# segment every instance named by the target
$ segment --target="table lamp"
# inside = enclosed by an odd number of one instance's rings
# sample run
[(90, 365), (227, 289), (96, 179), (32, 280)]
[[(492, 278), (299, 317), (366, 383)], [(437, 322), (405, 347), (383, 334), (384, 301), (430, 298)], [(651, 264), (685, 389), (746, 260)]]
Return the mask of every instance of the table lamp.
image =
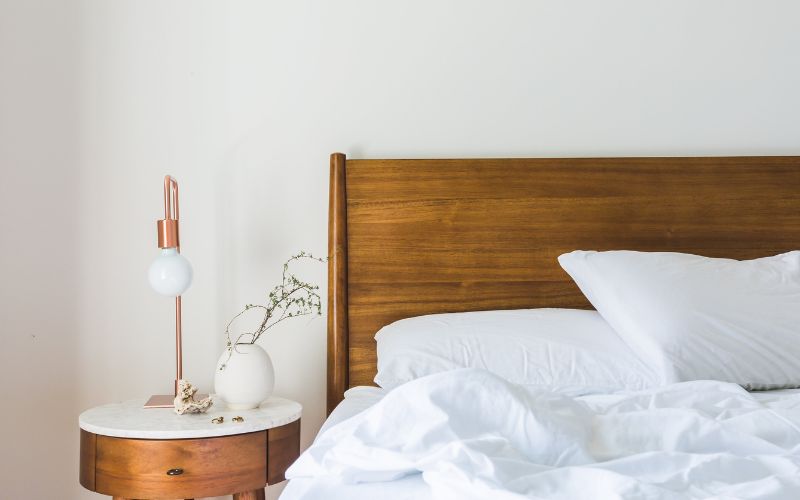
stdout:
[(174, 400), (178, 390), (178, 381), (182, 379), (182, 342), (181, 319), (181, 295), (187, 290), (191, 283), (193, 274), (191, 265), (187, 259), (180, 254), (179, 223), (178, 182), (168, 174), (164, 179), (164, 219), (157, 220), (157, 238), (160, 254), (151, 265), (148, 272), (149, 281), (153, 289), (161, 295), (175, 297), (175, 308), (176, 378), (174, 384), (174, 393), (170, 395), (154, 395), (145, 404), (145, 408), (168, 408), (174, 406)]

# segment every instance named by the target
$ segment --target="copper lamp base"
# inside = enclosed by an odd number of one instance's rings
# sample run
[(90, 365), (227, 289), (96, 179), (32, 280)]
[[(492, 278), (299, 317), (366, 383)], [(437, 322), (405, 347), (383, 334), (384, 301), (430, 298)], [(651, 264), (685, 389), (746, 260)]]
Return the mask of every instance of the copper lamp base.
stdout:
[[(152, 395), (143, 406), (145, 408), (174, 408), (174, 400), (177, 394), (179, 380), (175, 379), (175, 395)], [(196, 394), (191, 398), (205, 399), (209, 395), (203, 394)]]
[[(144, 405), (144, 408), (174, 408), (174, 402), (175, 396), (171, 395), (152, 395)], [(209, 396), (206, 394), (197, 394), (193, 397), (199, 400), (207, 398)]]
[(144, 408), (173, 408), (175, 396), (173, 395), (152, 395), (144, 405)]

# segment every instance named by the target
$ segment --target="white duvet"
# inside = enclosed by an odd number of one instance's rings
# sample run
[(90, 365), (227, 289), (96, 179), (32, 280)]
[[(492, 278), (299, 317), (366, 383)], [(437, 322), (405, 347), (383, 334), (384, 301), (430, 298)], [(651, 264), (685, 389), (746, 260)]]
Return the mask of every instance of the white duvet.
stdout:
[(763, 404), (737, 385), (711, 381), (688, 382), (646, 391), (574, 397), (516, 386), (482, 370), (466, 369), (426, 376), (396, 388), (370, 408), (326, 430), (286, 473), (288, 478), (313, 477), (352, 483), (389, 481), (419, 472), (438, 499), (507, 499), (530, 498), (567, 499), (674, 499), (697, 498), (787, 499), (800, 498), (800, 397)]

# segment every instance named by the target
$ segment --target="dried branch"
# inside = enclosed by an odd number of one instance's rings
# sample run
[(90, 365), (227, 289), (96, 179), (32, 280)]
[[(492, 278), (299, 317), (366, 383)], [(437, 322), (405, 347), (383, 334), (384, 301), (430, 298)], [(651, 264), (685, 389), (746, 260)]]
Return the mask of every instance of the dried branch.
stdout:
[[(266, 305), (258, 304), (248, 304), (228, 322), (225, 329), (226, 345), (229, 360), (235, 346), (241, 343), (256, 343), (262, 335), (279, 323), (289, 318), (313, 314), (320, 315), (322, 307), (319, 286), (299, 280), (290, 270), (290, 263), (302, 259), (307, 259), (326, 263), (326, 259), (316, 257), (309, 253), (302, 251), (292, 256), (284, 263), (280, 283), (269, 292)], [(231, 327), (241, 317), (252, 310), (263, 310), (263, 318), (255, 331), (243, 333), (238, 336), (235, 343), (231, 339)], [(249, 342), (242, 342), (242, 337), (250, 336)], [(220, 365), (220, 370), (224, 369), (228, 361)]]

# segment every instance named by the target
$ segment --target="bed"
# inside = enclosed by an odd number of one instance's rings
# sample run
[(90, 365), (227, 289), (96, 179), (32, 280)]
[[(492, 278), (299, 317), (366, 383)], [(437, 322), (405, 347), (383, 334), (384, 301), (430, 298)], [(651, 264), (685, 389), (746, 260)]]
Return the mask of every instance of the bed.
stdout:
[[(731, 259), (751, 259), (800, 249), (800, 157), (745, 157), (524, 159), (352, 160), (339, 153), (331, 155), (330, 180), (327, 408), (332, 414), (323, 431), (387, 398), (386, 391), (372, 386), (377, 369), (375, 332), (400, 319), (433, 314), (488, 310), (550, 308), (591, 309), (585, 295), (558, 263), (559, 255), (581, 248), (600, 250), (625, 249), (646, 252), (678, 252)], [(349, 485), (330, 478), (292, 479), (282, 498), (375, 498), (426, 498), (436, 494), (418, 475), (401, 474), (393, 481), (353, 481)], [(800, 408), (797, 390), (757, 395), (767, 408)], [(787, 485), (780, 484), (774, 498), (786, 498)]]

